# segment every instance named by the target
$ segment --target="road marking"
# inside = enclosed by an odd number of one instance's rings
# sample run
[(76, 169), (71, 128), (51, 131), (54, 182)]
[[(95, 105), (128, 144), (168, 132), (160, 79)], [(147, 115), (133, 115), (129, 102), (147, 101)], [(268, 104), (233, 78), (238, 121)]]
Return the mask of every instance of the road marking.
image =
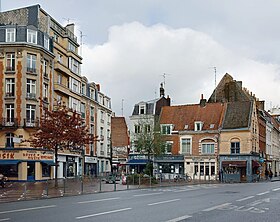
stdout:
[(133, 208), (125, 208), (121, 209), (115, 210), (104, 212), (94, 214), (88, 215), (77, 217), (76, 216), (77, 221), (78, 219), (82, 219), (92, 217), (103, 215), (109, 214), (112, 213), (122, 212), (123, 211), (130, 210)]
[(253, 196), (249, 196), (238, 200), (235, 201), (239, 202), (253, 198), (255, 197)]
[(280, 190), (280, 188), (276, 188), (271, 191), (276, 191)]
[(166, 203), (178, 201), (181, 199), (172, 199), (174, 200), (170, 200), (159, 202), (148, 204), (150, 206), (161, 204)]
[(80, 204), (87, 203), (101, 202), (104, 201), (113, 200), (120, 199), (120, 197), (115, 197), (117, 198), (110, 198), (104, 199), (92, 200), (86, 201), (76, 202)]
[(11, 219), (9, 218), (3, 218), (5, 219), (0, 219), (0, 221), (7, 221)]
[(176, 193), (179, 192), (191, 191), (195, 189), (181, 189), (183, 190), (178, 190), (172, 191)]
[(260, 195), (264, 195), (270, 192), (268, 191), (261, 193), (255, 195), (262, 196)]
[(56, 207), (56, 205), (51, 205), (47, 206), (36, 207), (30, 208), (26, 208), (14, 210), (5, 211), (1, 211), (0, 214), (10, 213), (17, 212), (27, 211), (31, 210), (35, 210), (49, 208)]
[(154, 195), (162, 194), (162, 192), (158, 193), (152, 193), (146, 194), (132, 195), (135, 197), (147, 196)]
[(189, 215), (184, 215), (186, 216), (183, 216), (176, 218), (166, 221), (167, 222), (176, 222), (189, 218), (193, 217)]
[(203, 211), (208, 212), (222, 207), (230, 205), (232, 203), (225, 203), (220, 205), (219, 205), (208, 208), (203, 210)]

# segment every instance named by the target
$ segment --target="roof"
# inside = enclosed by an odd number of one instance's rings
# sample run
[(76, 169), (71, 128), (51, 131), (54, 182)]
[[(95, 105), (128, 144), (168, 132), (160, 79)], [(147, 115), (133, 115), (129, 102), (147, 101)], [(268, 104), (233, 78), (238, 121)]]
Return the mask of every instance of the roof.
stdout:
[(125, 119), (124, 117), (112, 117), (111, 120), (111, 134), (112, 146), (115, 147), (124, 147), (129, 145), (129, 140), (128, 131)]
[[(200, 104), (185, 105), (177, 106), (169, 106), (163, 107), (160, 118), (160, 124), (173, 124), (174, 126), (173, 130), (175, 131), (190, 130), (194, 130), (194, 124), (197, 120), (203, 122), (203, 130), (217, 130), (222, 122), (222, 118), (225, 106), (221, 103), (206, 103), (206, 106), (200, 106)], [(187, 130), (184, 126), (188, 125)]]
[(231, 129), (248, 128), (250, 124), (251, 119), (251, 115), (253, 106), (253, 101), (244, 101), (240, 102), (231, 102), (227, 103), (226, 110), (226, 111), (223, 124), (222, 129)]

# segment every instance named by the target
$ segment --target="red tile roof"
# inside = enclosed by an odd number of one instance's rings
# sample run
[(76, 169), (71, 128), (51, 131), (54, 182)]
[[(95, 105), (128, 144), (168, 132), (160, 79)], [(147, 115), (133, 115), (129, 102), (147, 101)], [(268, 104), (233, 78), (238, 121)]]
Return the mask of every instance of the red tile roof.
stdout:
[[(199, 121), (203, 122), (203, 130), (217, 130), (221, 126), (222, 122), (223, 113), (225, 108), (225, 105), (221, 103), (206, 103), (205, 107), (201, 107), (200, 104), (184, 105), (177, 106), (163, 107), (160, 118), (160, 124), (173, 124), (174, 126), (173, 130), (178, 131), (185, 130), (185, 125), (189, 125), (187, 130), (194, 130), (194, 125), (195, 121)], [(215, 124), (213, 128), (209, 128), (211, 124)]]

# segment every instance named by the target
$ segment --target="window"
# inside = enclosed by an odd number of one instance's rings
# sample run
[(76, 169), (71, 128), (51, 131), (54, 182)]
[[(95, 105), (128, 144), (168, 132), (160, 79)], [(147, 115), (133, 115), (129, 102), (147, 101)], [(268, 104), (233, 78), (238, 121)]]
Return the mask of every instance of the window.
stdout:
[(76, 51), (76, 47), (70, 42), (69, 41), (68, 46), (69, 51), (77, 52)]
[(14, 28), (7, 28), (6, 31), (6, 42), (15, 42), (16, 34), (16, 29)]
[(92, 123), (90, 126), (90, 134), (94, 134), (94, 125)]
[(61, 54), (57, 53), (57, 60), (59, 63), (63, 63), (63, 59), (61, 58), (63, 58)]
[(191, 154), (191, 139), (189, 138), (182, 138), (181, 141), (181, 153), (184, 154)]
[(161, 125), (161, 131), (163, 135), (171, 135), (172, 125)]
[(102, 111), (99, 113), (101, 114), (100, 119), (103, 124), (104, 121), (104, 112)]
[(47, 165), (49, 164), (42, 163), (42, 177), (50, 177), (50, 175), (51, 169), (50, 171), (51, 166)]
[(79, 71), (80, 66), (79, 62), (73, 58), (71, 57), (69, 57), (69, 69), (76, 74), (79, 74), (80, 69)]
[(32, 30), (28, 29), (27, 32), (27, 41), (28, 43), (32, 43), (37, 44), (37, 31)]
[(140, 133), (141, 132), (141, 128), (140, 125), (136, 125), (134, 126), (135, 130), (135, 133)]
[(43, 73), (44, 77), (48, 77), (47, 70), (47, 62), (48, 64), (47, 60), (44, 59), (43, 62)]
[(151, 125), (147, 125), (149, 124), (145, 125), (145, 131), (146, 133), (150, 133), (151, 131)]
[(53, 36), (53, 38), (54, 42), (60, 43), (59, 42), (59, 38), (58, 34), (54, 33)]
[(6, 104), (6, 119), (7, 117), (6, 123), (9, 125), (14, 125), (14, 104)]
[(6, 97), (14, 97), (15, 95), (15, 79), (13, 78), (7, 78), (6, 81)]
[(12, 133), (7, 133), (6, 136), (6, 147), (9, 148), (13, 148), (14, 147), (14, 143), (13, 140), (14, 134)]
[(62, 104), (62, 96), (58, 95), (57, 96), (57, 104), (60, 105)]
[(6, 71), (15, 71), (15, 53), (6, 53)]
[(141, 105), (140, 108), (139, 114), (140, 113), (141, 114), (145, 114), (145, 105)]
[(201, 131), (202, 129), (203, 123), (201, 122), (195, 122), (195, 131)]
[(90, 107), (90, 116), (92, 123), (94, 120), (94, 107)]
[(27, 98), (34, 99), (36, 98), (36, 80), (28, 79), (27, 80)]
[(231, 142), (231, 154), (239, 154), (240, 152), (240, 142)]
[(74, 110), (75, 111), (80, 112), (80, 101), (74, 98), (70, 97), (69, 98), (69, 108)]
[(44, 47), (49, 50), (49, 38), (46, 36), (44, 36)]
[(47, 99), (48, 95), (48, 84), (44, 83), (43, 86), (43, 99)]
[(167, 141), (165, 145), (165, 151), (168, 155), (169, 154), (172, 152), (173, 141)]
[(26, 125), (29, 126), (34, 126), (35, 120), (35, 114), (36, 106), (34, 105), (27, 104), (26, 107)]
[(80, 93), (80, 82), (77, 80), (73, 78), (70, 78), (70, 89), (75, 92), (78, 93)]
[(102, 140), (103, 142), (104, 138), (104, 128), (102, 127), (100, 127), (100, 140)]
[(62, 84), (62, 75), (60, 74), (58, 74), (58, 78), (57, 82), (58, 84)]
[(202, 153), (205, 154), (214, 154), (214, 149), (215, 151), (214, 147), (214, 143), (210, 144), (202, 144)]
[(82, 83), (81, 88), (81, 94), (86, 95), (86, 87), (84, 83)]
[(85, 103), (81, 103), (81, 108), (80, 106), (81, 110), (81, 114), (82, 118), (85, 118)]
[(37, 58), (36, 55), (31, 54), (27, 54), (27, 72), (34, 73), (36, 73), (36, 62)]

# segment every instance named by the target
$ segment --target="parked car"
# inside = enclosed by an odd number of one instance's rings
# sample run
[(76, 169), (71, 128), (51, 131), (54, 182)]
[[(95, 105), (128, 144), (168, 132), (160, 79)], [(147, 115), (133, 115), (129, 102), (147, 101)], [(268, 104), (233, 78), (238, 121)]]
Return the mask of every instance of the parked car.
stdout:
[(105, 182), (108, 183), (115, 183), (116, 181), (116, 175), (112, 174), (109, 175), (105, 178)]

